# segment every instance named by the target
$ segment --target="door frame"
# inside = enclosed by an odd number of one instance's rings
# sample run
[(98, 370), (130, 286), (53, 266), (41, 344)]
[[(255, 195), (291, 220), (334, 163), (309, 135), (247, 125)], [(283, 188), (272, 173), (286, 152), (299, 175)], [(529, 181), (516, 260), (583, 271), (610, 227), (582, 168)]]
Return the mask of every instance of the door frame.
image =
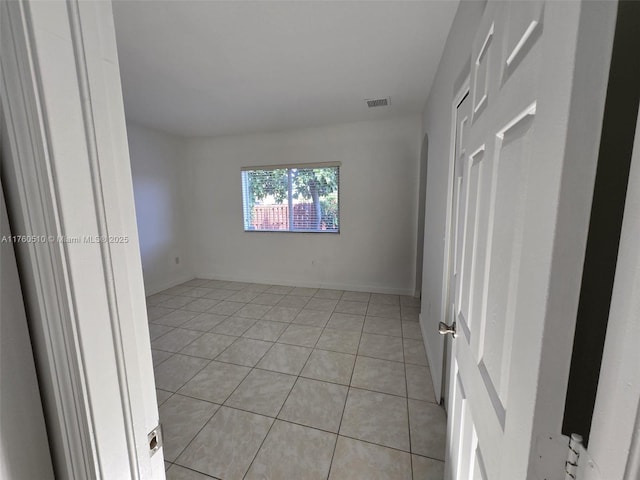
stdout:
[[(445, 234), (444, 243), (445, 241), (442, 279), (443, 289), (441, 303), (442, 318), (437, 320), (448, 323), (448, 314), (450, 306), (451, 282), (451, 270), (454, 253), (452, 246), (453, 208), (455, 188), (455, 175), (457, 124), (457, 112), (458, 108), (467, 95), (470, 95), (470, 76), (468, 72), (469, 68), (466, 64), (463, 72), (467, 74), (460, 87), (456, 90), (451, 103), (451, 115), (449, 157), (447, 180), (447, 196)], [(450, 360), (449, 355), (451, 344), (449, 336), (443, 336), (441, 341), (443, 342), (442, 353), (442, 371), (438, 382), (436, 372), (432, 372), (436, 397), (446, 409), (449, 392), (449, 366)], [(437, 322), (430, 326), (434, 331), (426, 333), (434, 336), (437, 331)], [(433, 364), (429, 358), (429, 364)], [(428, 354), (430, 349), (426, 349)]]
[(424, 242), (426, 202), (426, 194), (428, 171), (428, 155), (429, 137), (425, 131), (422, 141), (419, 162), (419, 178), (418, 201), (418, 226), (416, 250), (414, 297), (421, 298), (424, 263)]
[[(13, 235), (33, 239), (15, 244), (55, 473), (58, 478), (78, 479), (93, 478), (161, 479), (165, 477), (155, 391), (126, 131), (111, 1), (85, 3), (79, 0), (44, 2), (20, 1), (0, 3), (1, 34), (3, 46), (0, 94), (8, 133), (6, 141), (12, 158), (2, 158), (1, 169)], [(157, 448), (151, 450), (149, 434), (154, 434)]]

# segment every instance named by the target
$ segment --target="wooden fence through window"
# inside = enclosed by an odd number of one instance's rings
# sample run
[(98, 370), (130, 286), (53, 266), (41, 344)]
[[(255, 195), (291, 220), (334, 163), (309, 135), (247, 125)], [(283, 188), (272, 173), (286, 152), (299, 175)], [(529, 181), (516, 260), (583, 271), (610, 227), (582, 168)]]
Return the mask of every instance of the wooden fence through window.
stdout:
[[(253, 207), (252, 216), (252, 225), (254, 230), (289, 230), (289, 210), (288, 205), (257, 205)], [(317, 215), (313, 203), (299, 203), (294, 205), (293, 216), (293, 229), (308, 230), (315, 230)], [(321, 230), (326, 230), (326, 225), (321, 222), (320, 227)]]

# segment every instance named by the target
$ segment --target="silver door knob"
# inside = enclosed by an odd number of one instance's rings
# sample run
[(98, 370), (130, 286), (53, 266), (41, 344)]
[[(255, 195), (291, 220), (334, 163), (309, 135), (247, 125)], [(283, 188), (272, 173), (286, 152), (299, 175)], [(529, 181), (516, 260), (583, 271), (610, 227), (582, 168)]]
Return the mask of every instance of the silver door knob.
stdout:
[(439, 334), (444, 335), (450, 334), (455, 337), (457, 330), (456, 326), (456, 322), (454, 321), (450, 326), (443, 322), (439, 322)]

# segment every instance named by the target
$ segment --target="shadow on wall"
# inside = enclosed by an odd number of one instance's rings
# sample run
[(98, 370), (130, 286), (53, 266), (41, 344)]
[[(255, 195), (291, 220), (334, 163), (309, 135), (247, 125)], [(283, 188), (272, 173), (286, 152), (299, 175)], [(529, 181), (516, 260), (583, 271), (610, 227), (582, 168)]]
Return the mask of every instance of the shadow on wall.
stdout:
[(415, 293), (416, 296), (421, 296), (422, 286), (423, 264), (424, 242), (425, 219), (426, 199), (427, 176), (428, 166), (428, 136), (426, 133), (423, 139), (420, 156), (419, 173), (418, 208), (418, 215), (416, 264)]

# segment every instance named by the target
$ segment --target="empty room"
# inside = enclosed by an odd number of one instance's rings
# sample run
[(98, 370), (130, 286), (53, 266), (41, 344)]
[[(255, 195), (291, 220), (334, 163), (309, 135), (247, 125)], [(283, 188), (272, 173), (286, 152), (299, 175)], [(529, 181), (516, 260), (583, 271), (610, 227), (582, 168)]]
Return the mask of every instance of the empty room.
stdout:
[(160, 4), (124, 2), (113, 6), (123, 92), (155, 378), (168, 478), (201, 474), (217, 478), (376, 478), (443, 478), (447, 418), (434, 392), (419, 324), (418, 245), (422, 248), (423, 234), (418, 235), (421, 169), (421, 114), (458, 4), (454, 3), (321, 3), (172, 2)]
[(640, 136), (638, 131), (640, 3), (629, 1), (382, 0), (378, 1), (4, 0), (0, 2), (2, 263), (0, 479), (333, 480), (636, 480), (640, 472), (640, 355), (637, 349), (640, 257)]

